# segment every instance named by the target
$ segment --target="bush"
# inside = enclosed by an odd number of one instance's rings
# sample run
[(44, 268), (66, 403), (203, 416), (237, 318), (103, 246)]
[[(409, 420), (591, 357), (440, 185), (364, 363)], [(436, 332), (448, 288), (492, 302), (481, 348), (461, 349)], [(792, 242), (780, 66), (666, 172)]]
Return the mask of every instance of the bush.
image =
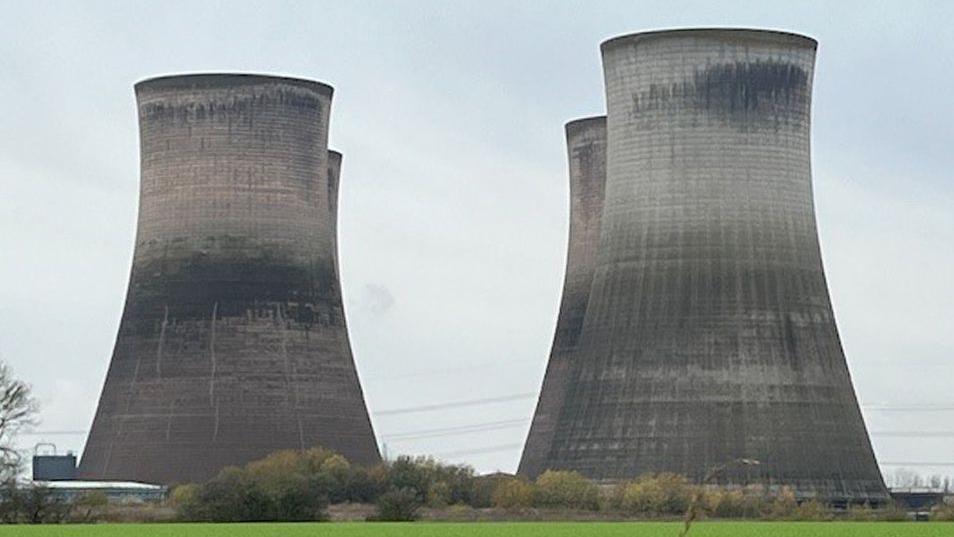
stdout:
[(408, 490), (412, 491), (419, 502), (423, 504), (427, 499), (427, 493), (430, 483), (430, 477), (428, 473), (427, 465), (433, 461), (423, 458), (415, 459), (407, 456), (401, 456), (391, 463), (386, 476), (389, 492)]
[(451, 492), (451, 487), (444, 481), (435, 481), (430, 483), (427, 492), (427, 506), (436, 508), (445, 507), (450, 504)]
[(477, 480), (471, 467), (460, 465), (452, 465), (434, 464), (430, 469), (432, 486), (436, 487), (435, 492), (446, 495), (441, 499), (447, 504), (472, 504), (479, 500), (476, 488)]
[(281, 453), (267, 459), (253, 463), (244, 469), (236, 468), (227, 468), (214, 478), (201, 486), (180, 486), (174, 491), (173, 502), (181, 519), (196, 521), (234, 522), (263, 521), (308, 521), (323, 520), (328, 502), (327, 484), (320, 474), (310, 475), (303, 471), (305, 467), (286, 453)]
[(498, 486), (503, 482), (514, 478), (505, 474), (496, 473), (482, 476), (475, 476), (472, 487), (472, 492), (470, 506), (477, 508), (484, 508), (494, 506), (493, 496)]
[(771, 520), (792, 520), (797, 519), (798, 503), (793, 491), (787, 487), (783, 487), (780, 491), (778, 495), (774, 496), (764, 516)]
[(694, 489), (684, 477), (670, 473), (661, 473), (653, 476), (645, 476), (624, 486), (622, 490), (620, 501), (620, 508), (631, 514), (667, 515), (676, 515), (684, 513), (688, 508), (693, 495)]
[(497, 484), (492, 496), (492, 505), (499, 508), (514, 509), (528, 508), (533, 506), (535, 493), (535, 488), (532, 484), (517, 478), (500, 479)]
[(344, 501), (362, 503), (373, 503), (381, 493), (384, 480), (382, 476), (384, 471), (382, 465), (372, 469), (352, 466), (349, 472), (345, 486), (343, 497), (333, 494), (332, 497), (334, 502)]
[(108, 504), (108, 496), (102, 491), (91, 491), (82, 494), (73, 501), (71, 507), (71, 520), (81, 522), (91, 522), (95, 521), (98, 515), (101, 514)]
[(847, 519), (854, 521), (907, 521), (907, 515), (905, 511), (893, 503), (886, 505), (886, 506), (874, 509), (868, 504), (860, 505), (854, 505), (848, 508)]
[(48, 488), (36, 485), (18, 486), (15, 481), (9, 480), (0, 487), (0, 522), (10, 524), (25, 523), (29, 524), (60, 523), (66, 519), (70, 511), (70, 506), (62, 498), (57, 496)]
[(803, 521), (824, 521), (833, 519), (833, 513), (829, 507), (816, 500), (810, 500), (800, 504), (797, 509), (795, 515), (795, 519)]
[(398, 489), (393, 489), (383, 494), (378, 498), (377, 505), (377, 513), (373, 520), (378, 521), (391, 521), (402, 522), (413, 521), (418, 518), (418, 512), (422, 504), (417, 491), (409, 487)]
[(764, 495), (761, 491), (744, 490), (706, 489), (704, 496), (705, 511), (708, 516), (719, 518), (757, 518), (761, 516), (766, 503)]
[(934, 507), (931, 512), (931, 520), (936, 521), (954, 521), (954, 505), (946, 504), (940, 505)]
[(557, 507), (586, 510), (597, 510), (599, 506), (599, 490), (596, 485), (575, 471), (560, 471), (548, 470), (538, 477), (535, 486), (535, 494), (534, 505), (541, 507)]
[(195, 502), (201, 489), (200, 485), (194, 484), (185, 484), (181, 485), (177, 485), (170, 491), (169, 500), (173, 507), (177, 508)]
[[(455, 465), (443, 465), (430, 458), (399, 457), (396, 461), (367, 468), (353, 466), (343, 457), (320, 447), (301, 452), (290, 450), (275, 452), (260, 460), (249, 463), (243, 468), (229, 468), (204, 484), (178, 487), (173, 493), (172, 503), (180, 519), (201, 521), (318, 520), (325, 518), (324, 510), (329, 503), (356, 502), (366, 503), (377, 502), (385, 491), (412, 491), (418, 505), (446, 506), (456, 504), (490, 506), (492, 490), (487, 488), (487, 482), (477, 478), (470, 467)], [(393, 494), (385, 498), (385, 503), (396, 501)]]
[(413, 490), (422, 504), (437, 506), (452, 504), (471, 504), (480, 499), (476, 489), (477, 480), (471, 468), (465, 466), (440, 464), (432, 458), (422, 457), (415, 458), (403, 456), (386, 466), (384, 478), (384, 486), (386, 490), (407, 488)]

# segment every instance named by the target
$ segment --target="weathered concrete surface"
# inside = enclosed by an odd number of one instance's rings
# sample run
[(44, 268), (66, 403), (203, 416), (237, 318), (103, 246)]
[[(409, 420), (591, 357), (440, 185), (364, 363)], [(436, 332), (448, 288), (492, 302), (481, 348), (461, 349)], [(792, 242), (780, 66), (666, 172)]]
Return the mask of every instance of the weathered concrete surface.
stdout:
[(375, 463), (379, 457), (350, 350), (337, 271), (336, 239), (337, 169), (341, 158), (329, 158), (326, 135), (333, 88), (316, 82), (286, 78), (243, 75), (188, 75), (147, 80), (136, 85), (141, 139), (141, 183), (138, 231), (128, 293), (114, 353), (80, 468), (81, 477), (166, 483), (205, 480), (227, 465), (239, 465), (276, 450), (324, 445), (359, 463)]
[(339, 152), (332, 150), (328, 150), (328, 174), (327, 178), (328, 196), (328, 208), (331, 215), (330, 232), (332, 243), (332, 254), (334, 258), (335, 276), (335, 280), (340, 282), (340, 275), (337, 238), (337, 218), (339, 194), (339, 184), (343, 155)]
[(580, 336), (589, 298), (596, 258), (604, 200), (606, 169), (606, 116), (598, 116), (571, 121), (566, 125), (570, 202), (570, 220), (565, 279), (559, 315), (543, 386), (518, 471), (522, 474), (535, 476), (546, 470), (548, 448), (552, 444), (558, 418), (564, 404), (567, 389), (568, 375), (572, 368), (572, 353)]
[(606, 195), (596, 267), (580, 336), (570, 359), (572, 363), (551, 443), (525, 458), (542, 460), (534, 468), (574, 469), (596, 479), (614, 480), (657, 471), (675, 471), (699, 480), (708, 469), (744, 456), (762, 461), (757, 467), (729, 466), (721, 481), (793, 486), (799, 494), (841, 501), (886, 501), (887, 496), (858, 406), (833, 316), (818, 243), (810, 171), (810, 101), (816, 42), (803, 36), (755, 30), (686, 30), (627, 35), (602, 44), (608, 110)]

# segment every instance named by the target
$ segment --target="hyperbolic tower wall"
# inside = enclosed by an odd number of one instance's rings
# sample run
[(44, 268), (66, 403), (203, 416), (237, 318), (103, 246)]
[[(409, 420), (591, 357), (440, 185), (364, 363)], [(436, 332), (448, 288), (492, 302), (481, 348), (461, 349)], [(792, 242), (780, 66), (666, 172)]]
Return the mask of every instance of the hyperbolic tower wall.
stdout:
[(552, 443), (560, 410), (565, 403), (568, 380), (573, 368), (572, 352), (579, 339), (590, 293), (596, 259), (604, 201), (606, 170), (606, 116), (598, 116), (569, 122), (565, 127), (568, 158), (570, 204), (570, 223), (565, 275), (561, 305), (547, 369), (536, 412), (518, 472), (535, 476), (545, 470), (547, 447)]
[(351, 353), (337, 272), (336, 231), (339, 154), (326, 151), (332, 88), (313, 81), (253, 75), (188, 75), (152, 79), (137, 84), (141, 150), (141, 184), (138, 229), (129, 288), (113, 356), (80, 468), (82, 477), (167, 483), (206, 480), (227, 465), (240, 465), (279, 449), (300, 449), (320, 445), (335, 450), (356, 463), (377, 463), (379, 456)]
[[(550, 395), (543, 393), (524, 456), (529, 476), (547, 468), (573, 469), (595, 479), (614, 480), (663, 470), (684, 474), (699, 482), (709, 470), (728, 463), (719, 481), (734, 484), (757, 483), (792, 486), (798, 493), (839, 501), (884, 501), (887, 496), (858, 406), (834, 320), (817, 237), (810, 169), (810, 102), (816, 42), (810, 38), (778, 32), (747, 30), (684, 30), (627, 35), (602, 44), (607, 101), (607, 179), (597, 260), (580, 335), (563, 373), (569, 380), (543, 384), (561, 385), (556, 407), (546, 408)], [(533, 438), (541, 419), (546, 432), (548, 441)], [(758, 467), (731, 463), (740, 458), (757, 459)]]

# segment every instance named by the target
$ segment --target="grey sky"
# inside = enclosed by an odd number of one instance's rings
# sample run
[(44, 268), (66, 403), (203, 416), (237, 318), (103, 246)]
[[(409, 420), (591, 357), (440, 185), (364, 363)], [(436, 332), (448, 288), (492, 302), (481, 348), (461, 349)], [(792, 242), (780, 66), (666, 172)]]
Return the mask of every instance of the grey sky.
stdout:
[[(563, 123), (605, 110), (598, 44), (607, 37), (639, 30), (689, 26), (753, 26), (807, 33), (820, 41), (814, 93), (813, 164), (821, 242), (840, 331), (870, 431), (954, 431), (954, 149), (954, 62), (954, 4), (899, 2), (477, 2), (0, 2), (0, 336), (0, 356), (33, 385), (43, 405), (41, 431), (88, 429), (121, 316), (133, 246), (138, 186), (138, 144), (132, 83), (153, 75), (197, 71), (263, 72), (317, 79), (335, 86), (330, 146), (344, 153), (340, 210), (341, 270), (354, 351), (371, 412), (539, 391), (560, 300), (568, 211)], [(387, 441), (390, 452), (439, 454), (512, 447), (448, 457), (483, 470), (514, 471), (536, 399), (522, 399), (412, 414), (371, 415), (380, 439), (418, 430), (524, 418), (517, 426), (469, 434)], [(875, 436), (876, 453), (885, 462), (954, 462), (954, 436), (926, 438)], [(62, 449), (81, 450), (84, 435), (32, 436), (23, 445), (51, 439)], [(942, 405), (952, 410), (888, 412), (870, 406)], [(919, 469), (954, 474), (954, 467)]]

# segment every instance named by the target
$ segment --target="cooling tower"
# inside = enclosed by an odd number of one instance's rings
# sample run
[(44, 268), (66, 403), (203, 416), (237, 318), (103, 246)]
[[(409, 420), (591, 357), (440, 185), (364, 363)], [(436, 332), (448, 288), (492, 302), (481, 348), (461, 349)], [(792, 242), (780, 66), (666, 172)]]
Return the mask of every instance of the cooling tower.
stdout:
[(338, 276), (335, 229), (340, 155), (326, 151), (332, 87), (312, 81), (253, 75), (188, 75), (152, 79), (136, 84), (141, 142), (141, 183), (138, 229), (128, 292), (116, 344), (80, 469), (82, 477), (168, 483), (207, 480), (227, 465), (241, 465), (280, 449), (301, 449), (319, 445), (335, 450), (355, 463), (376, 463), (379, 456), (350, 349)]
[[(548, 468), (577, 470), (592, 478), (610, 481), (663, 471), (677, 472), (699, 482), (710, 470), (726, 465), (718, 482), (792, 487), (801, 497), (813, 496), (835, 502), (887, 501), (887, 496), (855, 396), (833, 316), (817, 237), (810, 168), (810, 102), (816, 42), (808, 37), (778, 32), (749, 30), (684, 30), (635, 34), (609, 40), (602, 45), (607, 102), (606, 192), (595, 267), (580, 334), (556, 380), (545, 379), (544, 388), (562, 391), (556, 397), (543, 393), (524, 456), (528, 476)], [(757, 459), (759, 466), (733, 464), (740, 458)], [(547, 438), (533, 438), (538, 427)]]
[(561, 305), (543, 387), (518, 473), (536, 476), (544, 471), (546, 448), (552, 443), (559, 413), (565, 403), (568, 375), (572, 370), (571, 354), (579, 338), (590, 294), (603, 210), (606, 169), (606, 116), (599, 116), (572, 121), (566, 125), (570, 202), (570, 224), (565, 277)]

